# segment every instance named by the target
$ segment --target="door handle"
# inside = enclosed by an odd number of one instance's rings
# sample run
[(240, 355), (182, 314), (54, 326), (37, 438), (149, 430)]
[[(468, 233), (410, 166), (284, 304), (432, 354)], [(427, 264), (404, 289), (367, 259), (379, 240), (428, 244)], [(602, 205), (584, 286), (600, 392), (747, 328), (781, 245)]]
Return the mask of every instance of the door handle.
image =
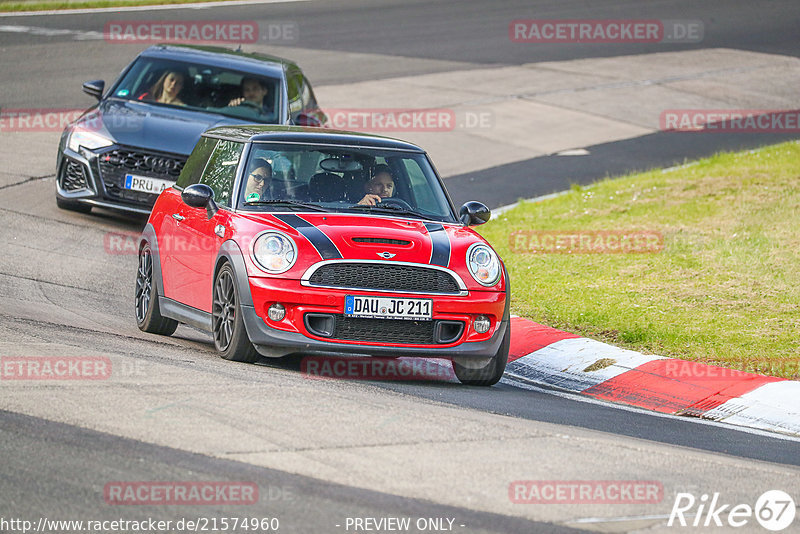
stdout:
[(175, 213), (176, 214), (172, 214), (172, 218), (179, 222), (184, 220), (185, 218), (185, 217), (179, 214)]

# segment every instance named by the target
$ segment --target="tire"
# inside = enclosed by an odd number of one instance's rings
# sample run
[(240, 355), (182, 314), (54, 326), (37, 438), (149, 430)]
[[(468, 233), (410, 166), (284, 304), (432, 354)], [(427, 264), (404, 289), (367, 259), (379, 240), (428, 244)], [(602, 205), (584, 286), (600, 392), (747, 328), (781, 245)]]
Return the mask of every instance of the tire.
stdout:
[(146, 243), (142, 247), (139, 253), (139, 261), (136, 280), (135, 303), (135, 310), (137, 322), (139, 329), (145, 332), (169, 336), (176, 331), (178, 324), (176, 320), (164, 317), (160, 313), (158, 299), (153, 274), (153, 260), (150, 245)]
[(495, 384), (502, 378), (507, 364), (510, 344), (511, 330), (509, 322), (501, 344), (497, 352), (485, 367), (478, 369), (471, 369), (464, 367), (453, 361), (453, 366), (456, 376), (462, 384), (476, 386), (490, 386)]
[(79, 202), (67, 200), (56, 196), (56, 203), (59, 209), (66, 210), (86, 214), (90, 213), (92, 209), (91, 205), (84, 204)]
[(215, 346), (221, 357), (227, 360), (249, 363), (257, 361), (259, 356), (249, 339), (246, 331), (241, 312), (239, 291), (233, 270), (229, 263), (225, 263), (220, 269), (215, 278), (213, 290), (212, 315), (212, 330)]

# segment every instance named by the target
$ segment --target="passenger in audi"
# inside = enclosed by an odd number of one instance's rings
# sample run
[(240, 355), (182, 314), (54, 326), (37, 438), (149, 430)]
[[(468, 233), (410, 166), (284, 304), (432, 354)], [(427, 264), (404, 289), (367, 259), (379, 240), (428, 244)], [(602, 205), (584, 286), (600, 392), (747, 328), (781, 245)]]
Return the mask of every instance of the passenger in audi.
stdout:
[(394, 196), (395, 189), (395, 185), (392, 173), (388, 165), (384, 164), (378, 164), (373, 171), (373, 177), (366, 183), (364, 187), (366, 195), (357, 203), (361, 205), (368, 205), (373, 206), (382, 201), (382, 199)]
[(184, 106), (185, 102), (181, 99), (180, 94), (183, 90), (187, 76), (183, 72), (176, 70), (168, 70), (163, 73), (147, 92), (139, 96), (138, 100), (151, 100), (160, 103)]

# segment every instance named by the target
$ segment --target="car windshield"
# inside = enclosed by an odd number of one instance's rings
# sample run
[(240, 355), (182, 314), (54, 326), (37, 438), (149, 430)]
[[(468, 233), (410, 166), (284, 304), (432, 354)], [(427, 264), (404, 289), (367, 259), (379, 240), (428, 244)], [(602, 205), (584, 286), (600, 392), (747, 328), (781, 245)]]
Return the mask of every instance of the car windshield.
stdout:
[(137, 100), (158, 105), (173, 106), (216, 113), (237, 118), (245, 119), (249, 122), (275, 123), (279, 107), (280, 85), (277, 79), (205, 65), (144, 57), (140, 57), (114, 88), (110, 96), (121, 99)]
[(250, 151), (239, 196), (240, 209), (258, 211), (319, 210), (381, 215), (394, 215), (456, 223), (452, 208), (439, 180), (424, 153), (362, 148), (255, 143)]

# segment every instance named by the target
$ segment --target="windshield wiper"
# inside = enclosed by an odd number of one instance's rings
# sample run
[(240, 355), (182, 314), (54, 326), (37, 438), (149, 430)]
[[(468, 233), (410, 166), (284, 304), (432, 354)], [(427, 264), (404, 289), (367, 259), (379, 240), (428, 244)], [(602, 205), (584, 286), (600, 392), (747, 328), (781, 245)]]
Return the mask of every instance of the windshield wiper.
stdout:
[(325, 208), (316, 204), (300, 202), (300, 201), (276, 199), (270, 199), (268, 200), (264, 200), (245, 202), (244, 206), (267, 205), (290, 206), (300, 208), (306, 208), (315, 211), (327, 212), (328, 210)]
[(424, 219), (430, 219), (430, 218), (420, 213), (397, 206), (377, 206), (356, 204), (356, 205), (351, 206), (347, 209), (353, 209), (371, 211), (379, 211), (385, 213), (401, 215), (408, 215)]

